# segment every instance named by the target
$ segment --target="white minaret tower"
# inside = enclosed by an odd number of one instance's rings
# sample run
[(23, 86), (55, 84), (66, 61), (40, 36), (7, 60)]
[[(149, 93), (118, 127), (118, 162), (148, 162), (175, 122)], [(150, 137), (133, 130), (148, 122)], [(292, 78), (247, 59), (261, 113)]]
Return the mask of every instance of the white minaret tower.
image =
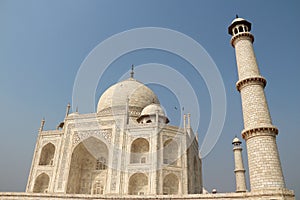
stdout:
[(232, 45), (235, 49), (238, 72), (239, 80), (236, 85), (237, 89), (241, 95), (244, 124), (244, 129), (242, 132), (242, 137), (245, 138), (247, 149), (251, 191), (263, 189), (281, 189), (285, 188), (285, 184), (278, 152), (276, 141), (276, 137), (278, 133), (278, 129), (272, 125), (272, 121), (270, 115), (264, 91), (264, 89), (266, 82), (265, 78), (261, 76), (259, 70), (253, 48), (254, 36), (250, 33), (251, 27), (251, 23), (241, 18), (236, 17), (228, 28), (229, 35), (232, 35), (231, 42)]
[(236, 177), (236, 192), (246, 192), (246, 186), (245, 171), (243, 163), (242, 154), (242, 150), (241, 143), (242, 143), (236, 136), (233, 140), (232, 145), (233, 143), (234, 160), (235, 164), (235, 168), (234, 172)]

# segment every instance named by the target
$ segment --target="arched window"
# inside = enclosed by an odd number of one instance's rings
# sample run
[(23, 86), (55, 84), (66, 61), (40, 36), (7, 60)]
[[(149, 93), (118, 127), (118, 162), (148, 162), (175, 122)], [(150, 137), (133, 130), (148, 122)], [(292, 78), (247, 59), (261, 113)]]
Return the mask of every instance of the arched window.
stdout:
[(178, 146), (177, 142), (172, 139), (168, 139), (170, 140), (165, 141), (163, 146), (163, 162), (164, 164), (173, 165), (178, 165)]
[(130, 177), (129, 182), (128, 190), (128, 194), (133, 195), (142, 195), (147, 194), (148, 188), (148, 178), (145, 174), (141, 173), (137, 173), (135, 174), (134, 174)]
[(98, 157), (96, 164), (96, 168), (94, 169), (99, 170), (105, 170), (107, 167), (106, 163), (106, 159), (103, 157), (99, 158)]
[(41, 174), (36, 178), (33, 190), (34, 193), (47, 193), (49, 184), (49, 176), (47, 174), (43, 173)]
[(165, 177), (163, 181), (163, 195), (171, 195), (178, 194), (179, 190), (179, 182), (178, 178), (175, 174), (171, 173), (166, 176)]
[(238, 33), (238, 29), (236, 27), (234, 30), (235, 35), (236, 34)]
[[(145, 163), (147, 161), (146, 157), (147, 158), (149, 150), (149, 143), (146, 139), (142, 138), (137, 138), (139, 139), (134, 140), (131, 145), (131, 152), (130, 159), (130, 163)], [(144, 160), (145, 162), (143, 162)]]
[(39, 164), (40, 165), (53, 165), (53, 161), (55, 150), (55, 146), (51, 143), (49, 143), (43, 147), (41, 153)]
[(239, 26), (239, 32), (243, 32), (243, 27), (241, 26)]

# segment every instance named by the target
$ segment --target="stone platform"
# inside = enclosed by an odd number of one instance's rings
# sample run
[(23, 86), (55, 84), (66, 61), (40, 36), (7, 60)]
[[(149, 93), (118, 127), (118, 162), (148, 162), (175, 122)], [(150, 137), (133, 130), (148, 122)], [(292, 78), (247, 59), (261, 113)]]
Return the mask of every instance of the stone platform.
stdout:
[(205, 194), (178, 195), (145, 195), (141, 196), (129, 195), (122, 195), (118, 196), (114, 195), (96, 195), (74, 194), (52, 194), (48, 193), (44, 194), (45, 193), (10, 193), (6, 192), (4, 193), (0, 193), (0, 200), (68, 200), (72, 199), (77, 200), (87, 199), (98, 200), (112, 200), (118, 199), (129, 200), (133, 199), (146, 200), (165, 200), (169, 199), (176, 200), (218, 200), (225, 199), (246, 200), (244, 199), (251, 200), (295, 200), (294, 192), (290, 190), (284, 189), (278, 190), (262, 190), (254, 192), (236, 193), (227, 193)]

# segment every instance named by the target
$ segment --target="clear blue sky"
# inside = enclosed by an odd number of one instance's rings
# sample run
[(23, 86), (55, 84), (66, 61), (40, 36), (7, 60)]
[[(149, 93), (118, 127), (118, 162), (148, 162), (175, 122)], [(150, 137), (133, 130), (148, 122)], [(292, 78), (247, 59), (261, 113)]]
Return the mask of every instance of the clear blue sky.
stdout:
[[(299, 148), (300, 100), (299, 85), (300, 63), (299, 59), (300, 33), (300, 3), (296, 1), (173, 1), (80, 1), (76, 0), (62, 1), (28, 1), (0, 0), (0, 88), (1, 94), (0, 139), (0, 191), (24, 191), (30, 167), (41, 118), (46, 117), (46, 129), (54, 129), (59, 122), (63, 120), (66, 104), (72, 100), (72, 90), (77, 71), (85, 58), (94, 47), (107, 38), (120, 32), (139, 27), (162, 27), (172, 29), (186, 34), (202, 45), (210, 55), (218, 67), (225, 85), (227, 100), (227, 114), (224, 128), (216, 146), (203, 160), (203, 170), (204, 186), (210, 191), (215, 188), (222, 192), (234, 191), (233, 155), (231, 141), (235, 135), (240, 136), (240, 132), (243, 128), (240, 97), (235, 88), (237, 74), (234, 51), (230, 44), (230, 38), (226, 29), (236, 14), (252, 22), (252, 32), (255, 37), (254, 46), (261, 72), (268, 82), (266, 93), (273, 121), (280, 131), (277, 141), (287, 187), (296, 191), (297, 196), (300, 196), (300, 159)], [(170, 65), (175, 63), (185, 65), (183, 61), (164, 52), (147, 50), (129, 53), (113, 63), (115, 71), (127, 71), (132, 63), (137, 65), (154, 62)], [(210, 116), (210, 106), (205, 107), (205, 103), (209, 103), (207, 90), (199, 88), (203, 93), (201, 120), (198, 138), (203, 139)], [(176, 122), (176, 113), (168, 109), (166, 97), (158, 91), (158, 96), (162, 98), (161, 103), (166, 107), (171, 119)], [(98, 85), (97, 99), (109, 84)], [(244, 154), (246, 149), (244, 144)]]

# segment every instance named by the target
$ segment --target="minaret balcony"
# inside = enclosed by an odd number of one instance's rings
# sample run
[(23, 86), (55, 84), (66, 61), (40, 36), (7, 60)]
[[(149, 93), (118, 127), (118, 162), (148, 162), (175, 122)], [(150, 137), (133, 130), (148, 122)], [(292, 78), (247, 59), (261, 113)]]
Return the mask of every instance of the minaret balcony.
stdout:
[(234, 47), (236, 42), (241, 39), (249, 39), (253, 44), (254, 40), (254, 36), (249, 32), (242, 32), (237, 34), (233, 36), (232, 35), (231, 42), (230, 40), (232, 46)]
[(264, 89), (265, 85), (266, 87), (267, 82), (265, 78), (261, 76), (256, 76), (258, 77), (251, 77), (240, 80), (236, 83), (236, 87), (239, 92), (240, 92), (242, 88), (248, 85), (262, 85)]

